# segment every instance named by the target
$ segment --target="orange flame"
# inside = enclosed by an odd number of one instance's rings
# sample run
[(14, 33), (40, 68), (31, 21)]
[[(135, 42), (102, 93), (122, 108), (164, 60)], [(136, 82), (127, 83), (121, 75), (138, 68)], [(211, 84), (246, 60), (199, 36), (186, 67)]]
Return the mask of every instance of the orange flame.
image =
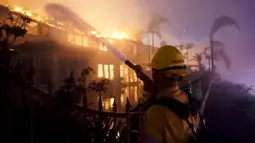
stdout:
[[(20, 7), (18, 7), (8, 6), (9, 10), (16, 13), (24, 15), (28, 17), (37, 22), (40, 22), (50, 26), (56, 28), (66, 31), (71, 31), (71, 29), (65, 27), (67, 27), (64, 23), (57, 21), (52, 18), (51, 18), (44, 16), (38, 15), (40, 14), (31, 13), (27, 10), (25, 10)], [(115, 32), (111, 35), (104, 35), (100, 34), (96, 31), (89, 31), (88, 33), (91, 35), (95, 36), (99, 38), (106, 38), (119, 39), (123, 39), (136, 40), (131, 38), (127, 36), (126, 36), (124, 32)], [(83, 32), (79, 32), (77, 33), (81, 33)]]

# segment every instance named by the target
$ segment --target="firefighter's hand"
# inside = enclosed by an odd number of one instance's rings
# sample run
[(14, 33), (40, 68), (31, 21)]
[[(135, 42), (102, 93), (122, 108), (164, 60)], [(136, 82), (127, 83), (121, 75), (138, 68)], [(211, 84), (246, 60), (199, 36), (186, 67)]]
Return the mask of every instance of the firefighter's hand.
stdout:
[(138, 78), (140, 78), (142, 76), (141, 73), (142, 71), (143, 73), (143, 69), (141, 65), (135, 65), (135, 71)]

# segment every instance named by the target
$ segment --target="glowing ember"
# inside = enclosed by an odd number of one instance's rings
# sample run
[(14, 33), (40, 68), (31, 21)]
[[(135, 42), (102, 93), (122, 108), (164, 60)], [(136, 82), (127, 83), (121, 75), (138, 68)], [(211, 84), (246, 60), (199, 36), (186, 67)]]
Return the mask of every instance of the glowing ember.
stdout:
[[(65, 31), (69, 31), (70, 32), (74, 30), (72, 29), (70, 29), (71, 26), (55, 20), (52, 18), (47, 17), (43, 16), (33, 13), (32, 13), (27, 10), (25, 10), (20, 7), (18, 7), (8, 6), (9, 10), (16, 13), (26, 16), (33, 20), (37, 22), (40, 22), (52, 27), (60, 29)], [(75, 30), (77, 32), (80, 34), (85, 33), (87, 33), (92, 36), (96, 36), (98, 38), (123, 39), (135, 40), (125, 35), (125, 33), (121, 32), (115, 32), (111, 35), (101, 35), (96, 31), (91, 31), (87, 32), (83, 31), (79, 31)]]

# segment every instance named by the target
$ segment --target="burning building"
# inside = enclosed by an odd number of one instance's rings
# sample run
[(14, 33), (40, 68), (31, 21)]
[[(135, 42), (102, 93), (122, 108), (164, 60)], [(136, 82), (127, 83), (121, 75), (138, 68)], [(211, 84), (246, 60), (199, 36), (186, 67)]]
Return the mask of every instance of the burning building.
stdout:
[(109, 86), (104, 105), (106, 109), (111, 107), (113, 96), (115, 96), (118, 103), (125, 106), (125, 101), (128, 96), (132, 103), (138, 102), (138, 93), (141, 88), (141, 82), (138, 80), (134, 71), (128, 67), (121, 61), (109, 52), (107, 46), (100, 42), (99, 38), (108, 38), (118, 49), (125, 56), (133, 62), (137, 64), (148, 63), (147, 47), (140, 42), (132, 39), (128, 37), (123, 33), (120, 34), (116, 33), (111, 36), (105, 35), (98, 35), (91, 30), (89, 34), (80, 32), (74, 29), (70, 25), (59, 22), (53, 19), (34, 14), (17, 7), (8, 7), (13, 14), (27, 16), (33, 20), (27, 27), (27, 35), (23, 38), (19, 38), (11, 47), (21, 52), (14, 57), (13, 62), (14, 64), (23, 63), (25, 69), (33, 68), (36, 72), (31, 76), (27, 80), (37, 87), (42, 90), (47, 91), (49, 83), (53, 83), (56, 89), (62, 85), (65, 78), (67, 78), (72, 71), (75, 77), (78, 77), (83, 68), (90, 66), (96, 71), (95, 75), (90, 75), (90, 80), (98, 78), (106, 78), (111, 81)]

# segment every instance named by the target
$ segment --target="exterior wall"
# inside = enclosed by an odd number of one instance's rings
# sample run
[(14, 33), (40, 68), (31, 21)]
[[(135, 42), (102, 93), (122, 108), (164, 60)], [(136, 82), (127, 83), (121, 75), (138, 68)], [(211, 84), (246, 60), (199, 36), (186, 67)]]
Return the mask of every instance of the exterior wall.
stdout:
[[(56, 49), (54, 52), (45, 50), (40, 52), (36, 51), (19, 55), (20, 58), (27, 59), (32, 57), (33, 61), (33, 65), (36, 69), (36, 74), (33, 78), (36, 86), (46, 91), (47, 89), (47, 85), (43, 85), (42, 86), (41, 81), (45, 82), (43, 84), (48, 80), (46, 78), (42, 80), (41, 77), (47, 76), (47, 67), (50, 73), (49, 78), (56, 87), (56, 88), (60, 87), (63, 82), (64, 78), (66, 78), (70, 75), (71, 69), (75, 69), (74, 72), (76, 77), (78, 77), (83, 68), (90, 66), (94, 69), (96, 73), (95, 75), (91, 75), (89, 80), (104, 78), (107, 78), (111, 80), (110, 84), (108, 87), (108, 92), (104, 95), (105, 101), (105, 108), (110, 108), (114, 97), (115, 96), (120, 106), (125, 105), (126, 100), (127, 96), (131, 101), (131, 104), (138, 102), (138, 91), (142, 90), (141, 83), (137, 78), (135, 72), (124, 64), (124, 62), (117, 58), (112, 53), (108, 51), (107, 47), (100, 43), (83, 35), (68, 33), (54, 29), (42, 24), (32, 24), (28, 29), (28, 33), (34, 35), (50, 38), (61, 39), (60, 43), (65, 43), (68, 45), (74, 44), (68, 48), (75, 48), (75, 45), (81, 46), (77, 48), (83, 48), (98, 49), (98, 54), (94, 57), (90, 57), (89, 60), (84, 58), (90, 53), (77, 54), (66, 52), (60, 52)], [(148, 49), (141, 43), (129, 40), (124, 40), (111, 39), (118, 50), (128, 59), (135, 64), (139, 64), (148, 63), (148, 56), (146, 53)], [(41, 63), (42, 59), (48, 64), (44, 67), (45, 64)], [(56, 37), (56, 35), (63, 35), (60, 37)], [(45, 72), (45, 75), (39, 75)]]

